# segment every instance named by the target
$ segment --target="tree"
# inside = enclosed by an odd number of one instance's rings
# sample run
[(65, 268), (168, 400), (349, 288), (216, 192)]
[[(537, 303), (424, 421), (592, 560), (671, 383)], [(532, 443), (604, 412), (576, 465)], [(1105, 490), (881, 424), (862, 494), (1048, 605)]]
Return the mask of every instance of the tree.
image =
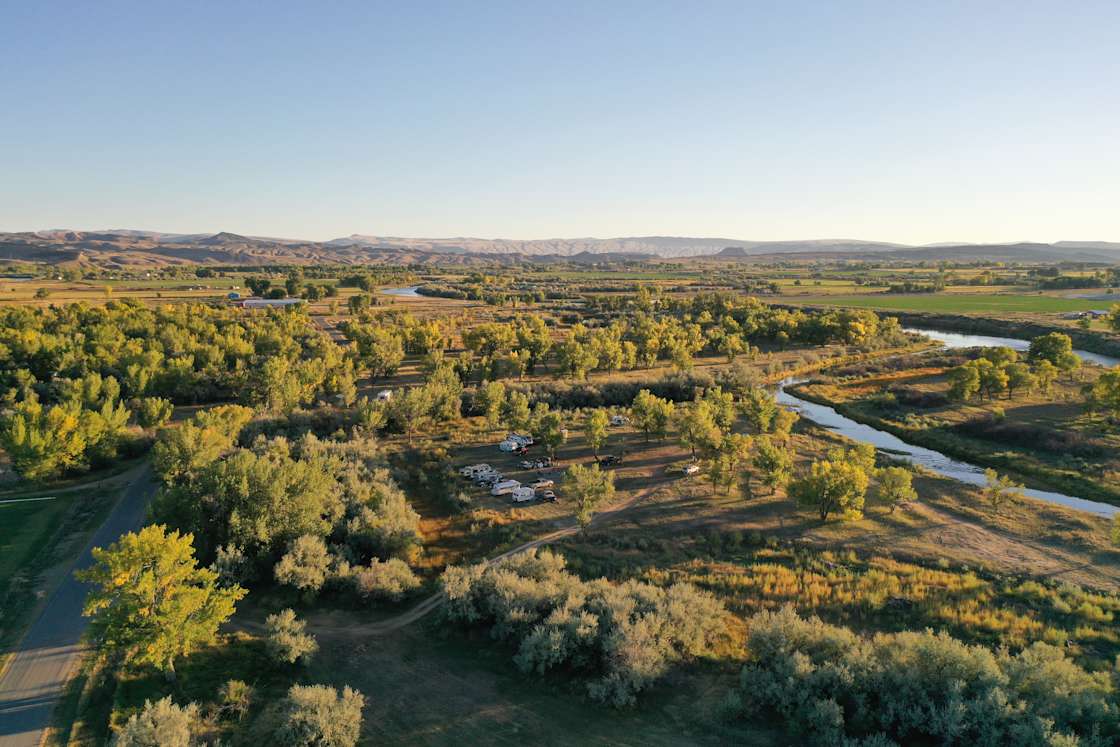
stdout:
[(745, 390), (741, 404), (742, 411), (748, 422), (757, 433), (769, 433), (778, 409), (773, 396), (760, 386), (750, 386)]
[(484, 381), (479, 387), (475, 397), (474, 404), (475, 409), (484, 415), (488, 429), (493, 432), (501, 425), (502, 411), (506, 401), (506, 389), (503, 383), (496, 381)]
[(1016, 390), (1024, 390), (1028, 392), (1034, 389), (1037, 384), (1037, 378), (1028, 365), (1020, 362), (1008, 364), (1004, 369), (1007, 376), (1007, 390), (1009, 399), (1013, 397)]
[(1053, 332), (1032, 339), (1028, 351), (1028, 359), (1033, 363), (1038, 363), (1044, 360), (1048, 361), (1058, 368), (1062, 368), (1062, 362), (1067, 356), (1072, 354), (1072, 340), (1068, 335), (1058, 332)]
[(771, 493), (788, 482), (792, 469), (792, 459), (789, 450), (778, 445), (771, 438), (764, 436), (755, 440), (755, 453), (753, 464), (758, 471), (761, 482), (770, 488)]
[(594, 464), (589, 467), (577, 464), (569, 468), (564, 480), (565, 491), (572, 499), (577, 507), (576, 516), (579, 525), (584, 528), (589, 525), (598, 506), (611, 500), (615, 494), (614, 476), (612, 472), (601, 470), (598, 464)]
[(869, 478), (864, 468), (854, 460), (830, 458), (813, 462), (808, 473), (790, 483), (788, 490), (790, 497), (800, 506), (818, 511), (821, 521), (826, 521), (829, 515), (837, 512), (847, 519), (857, 519), (861, 517)]
[(276, 662), (282, 664), (295, 664), (308, 665), (319, 648), (314, 636), (306, 632), (306, 621), (299, 620), (292, 609), (287, 608), (278, 613), (266, 617), (267, 647), (270, 657)]
[(237, 601), (247, 593), (239, 586), (219, 587), (217, 572), (197, 566), (192, 545), (193, 535), (167, 531), (163, 525), (153, 525), (125, 535), (107, 549), (93, 548), (94, 565), (75, 574), (78, 579), (94, 586), (86, 598), (83, 615), (92, 618), (90, 632), (104, 649), (137, 665), (151, 665), (167, 673), (173, 673), (175, 659), (215, 640), (219, 626), (232, 615)]
[(1014, 482), (1010, 477), (999, 475), (996, 470), (990, 468), (985, 470), (986, 483), (983, 489), (983, 497), (991, 506), (995, 513), (1004, 503), (1015, 499), (1022, 498), (1022, 485)]
[(149, 429), (164, 425), (171, 417), (173, 413), (173, 406), (170, 400), (158, 397), (145, 397), (137, 400), (133, 409), (138, 423), (142, 428)]
[(722, 434), (713, 416), (710, 406), (701, 399), (677, 410), (674, 422), (681, 444), (690, 449), (692, 459), (696, 458), (697, 449), (707, 450), (715, 447), (721, 440)]
[(395, 374), (405, 356), (403, 344), (400, 335), (391, 329), (379, 326), (355, 324), (346, 326), (346, 336), (354, 341), (359, 358), (370, 371), (371, 379), (375, 380)]
[(111, 742), (114, 747), (192, 747), (196, 743), (192, 734), (192, 726), (200, 721), (199, 707), (193, 703), (181, 707), (173, 703), (169, 696), (154, 702), (146, 700), (141, 711), (129, 717)]
[(288, 551), (275, 566), (274, 575), (278, 582), (297, 588), (310, 598), (323, 586), (329, 574), (331, 562), (331, 556), (322, 537), (308, 534), (298, 537), (290, 545)]
[(509, 393), (504, 409), (506, 422), (510, 429), (517, 431), (526, 431), (532, 428), (532, 415), (528, 396), (522, 392), (515, 391)]
[(1111, 539), (1114, 546), (1120, 547), (1120, 513), (1114, 514), (1111, 531)]
[(274, 736), (279, 747), (355, 747), (360, 736), (364, 698), (362, 694), (348, 687), (343, 688), (341, 694), (334, 688), (322, 685), (301, 686), (293, 685), (280, 706), (281, 716), (280, 723)]
[(951, 369), (948, 375), (950, 386), (948, 392), (948, 398), (959, 401), (967, 401), (980, 391), (980, 376), (976, 367), (966, 364)]
[(533, 434), (535, 439), (544, 445), (550, 458), (554, 457), (556, 448), (566, 441), (567, 432), (563, 424), (562, 414), (558, 411), (550, 411), (546, 403), (538, 403), (533, 414)]
[(425, 387), (413, 387), (395, 391), (387, 406), (387, 418), (398, 429), (405, 434), (409, 445), (412, 446), (414, 433), (426, 424), (431, 412), (431, 398), (428, 391)]
[(585, 436), (597, 460), (599, 453), (599, 449), (606, 443), (609, 433), (610, 417), (604, 409), (599, 408), (592, 411), (585, 420)]
[(162, 430), (153, 448), (153, 463), (156, 471), (166, 483), (176, 483), (192, 477), (205, 467), (218, 459), (232, 447), (241, 430), (254, 417), (251, 409), (237, 405), (226, 405), (201, 413), (176, 428)]
[(702, 399), (708, 406), (714, 421), (721, 431), (729, 430), (735, 419), (736, 411), (733, 394), (729, 392), (724, 392), (721, 387), (716, 386), (705, 390)]
[(912, 485), (912, 473), (904, 467), (886, 467), (878, 471), (875, 492), (876, 499), (881, 503), (889, 507), (890, 512), (894, 512), (899, 504), (912, 501), (917, 499), (917, 494)]
[(673, 419), (675, 407), (672, 402), (655, 396), (648, 389), (642, 389), (635, 397), (632, 403), (631, 412), (639, 428), (643, 431), (646, 442), (652, 436), (662, 439), (667, 435), (669, 426)]
[(1120, 413), (1120, 367), (1102, 373), (1092, 385), (1086, 387), (1084, 392), (1089, 409), (1107, 412), (1113, 415)]
[(1048, 360), (1042, 360), (1037, 363), (1034, 368), (1034, 373), (1037, 387), (1040, 392), (1047, 395), (1051, 393), (1053, 385), (1058, 376), (1059, 371), (1055, 365)]
[(708, 466), (708, 476), (714, 487), (720, 486), (724, 488), (725, 493), (729, 493), (732, 486), (740, 479), (741, 467), (747, 460), (754, 440), (749, 436), (733, 433), (724, 435), (717, 451), (710, 460)]
[(438, 367), (428, 379), (425, 385), (425, 389), (431, 402), (431, 414), (434, 419), (443, 422), (456, 420), (461, 416), (463, 386), (461, 381), (450, 364), (443, 364)]

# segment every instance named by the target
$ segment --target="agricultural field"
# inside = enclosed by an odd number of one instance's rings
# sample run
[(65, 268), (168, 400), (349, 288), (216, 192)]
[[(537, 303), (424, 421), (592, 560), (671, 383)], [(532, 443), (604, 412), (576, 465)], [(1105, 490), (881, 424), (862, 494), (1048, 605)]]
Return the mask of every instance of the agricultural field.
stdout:
[(854, 295), (844, 294), (817, 296), (808, 295), (796, 297), (799, 303), (828, 305), (883, 310), (970, 313), (1052, 313), (1107, 309), (1110, 304), (1106, 301), (1041, 294), (992, 293), (971, 289), (966, 292), (954, 292), (950, 289), (943, 293), (933, 294), (870, 294)]

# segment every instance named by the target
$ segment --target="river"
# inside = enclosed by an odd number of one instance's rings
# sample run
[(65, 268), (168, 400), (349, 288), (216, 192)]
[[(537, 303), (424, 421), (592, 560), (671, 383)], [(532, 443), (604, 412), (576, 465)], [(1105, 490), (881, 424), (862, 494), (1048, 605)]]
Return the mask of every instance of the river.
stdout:
[[(830, 407), (802, 399), (787, 391), (787, 387), (799, 383), (805, 379), (788, 379), (778, 384), (777, 401), (796, 410), (808, 419), (836, 433), (852, 439), (869, 443), (904, 460), (920, 465), (938, 474), (972, 485), (981, 486), (986, 483), (984, 468), (954, 459), (934, 450), (910, 444), (892, 434), (855, 421), (842, 415)], [(1030, 343), (1018, 339), (971, 335), (920, 329), (908, 329), (905, 331), (925, 335), (942, 343), (948, 348), (1005, 346), (1024, 351)], [(1120, 511), (1117, 506), (1050, 491), (1026, 488), (1021, 491), (1029, 497), (1098, 515), (1110, 517)], [(1084, 360), (1108, 366), (1120, 364), (1120, 360), (1084, 351), (1074, 351)]]
[(381, 288), (378, 292), (385, 295), (408, 297), (420, 297), (420, 295), (417, 291), (420, 286), (416, 286), (393, 288)]

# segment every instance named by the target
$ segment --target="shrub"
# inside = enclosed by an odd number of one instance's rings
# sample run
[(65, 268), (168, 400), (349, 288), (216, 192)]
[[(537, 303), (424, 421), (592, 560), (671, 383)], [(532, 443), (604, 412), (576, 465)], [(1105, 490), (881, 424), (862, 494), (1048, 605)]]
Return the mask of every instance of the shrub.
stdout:
[(739, 699), (747, 711), (762, 708), (778, 713), (792, 730), (815, 742), (839, 744), (850, 738), (896, 739), (902, 744), (921, 743), (1007, 745), (1052, 744), (1107, 745), (1117, 737), (1120, 718), (1108, 674), (1090, 674), (1067, 659), (1061, 649), (1039, 642), (1015, 656), (960, 642), (946, 634), (928, 631), (881, 634), (866, 640), (847, 629), (825, 624), (817, 618), (802, 619), (789, 606), (777, 612), (762, 612), (749, 620), (748, 661), (741, 674)]
[(447, 617), (464, 624), (489, 624), (493, 637), (518, 641), (515, 663), (524, 671), (541, 674), (557, 667), (581, 671), (594, 677), (587, 685), (591, 698), (617, 707), (635, 703), (636, 694), (667, 672), (673, 662), (705, 653), (725, 631), (723, 606), (711, 595), (685, 583), (664, 588), (634, 581), (616, 585), (604, 579), (586, 582), (566, 571), (563, 557), (550, 552), (531, 550), (489, 567), (450, 568), (441, 579)]
[(312, 595), (319, 590), (327, 579), (331, 563), (331, 557), (322, 538), (314, 535), (303, 535), (294, 540), (289, 547), (288, 551), (275, 566), (274, 573), (277, 581), (292, 586)]
[(320, 747), (354, 747), (360, 735), (364, 695), (348, 687), (343, 688), (341, 695), (335, 688), (321, 685), (304, 686), (294, 685), (281, 705), (281, 720), (275, 733), (276, 743), (282, 747), (306, 747), (311, 744)]
[(218, 695), (218, 710), (220, 714), (233, 716), (240, 721), (247, 713), (251, 705), (253, 697), (253, 688), (243, 681), (232, 679), (221, 686)]
[(420, 580), (405, 562), (395, 557), (386, 561), (372, 560), (368, 566), (353, 568), (350, 572), (356, 592), (364, 598), (386, 599), (396, 601), (420, 586)]
[(170, 696), (154, 702), (146, 701), (140, 713), (132, 715), (116, 735), (112, 742), (115, 747), (189, 747), (196, 743), (192, 736), (191, 725), (198, 720), (198, 706), (192, 703), (181, 707), (172, 703)]
[(289, 608), (267, 617), (266, 626), (268, 632), (267, 647), (269, 654), (274, 661), (283, 664), (308, 664), (319, 648), (313, 635), (306, 633), (306, 622), (298, 619), (293, 610)]

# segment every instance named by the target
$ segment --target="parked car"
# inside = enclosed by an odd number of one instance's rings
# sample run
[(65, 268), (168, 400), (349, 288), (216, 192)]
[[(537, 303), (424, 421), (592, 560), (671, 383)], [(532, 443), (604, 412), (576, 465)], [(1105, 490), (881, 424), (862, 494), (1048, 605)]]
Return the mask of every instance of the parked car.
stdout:
[(543, 490), (540, 494), (540, 498), (544, 501), (551, 502), (557, 502), (557, 497), (553, 490)]
[(621, 463), (621, 458), (615, 455), (606, 455), (600, 458), (597, 462), (602, 466), (609, 466)]
[(550, 479), (541, 478), (529, 484), (531, 485), (529, 486), (535, 489), (550, 488), (554, 487), (554, 481)]
[(629, 419), (624, 416), (620, 415), (614, 415), (610, 420), (610, 426), (624, 426), (629, 424)]
[(692, 463), (685, 466), (682, 471), (684, 475), (689, 476), (697, 474), (700, 470), (700, 465)]
[(525, 469), (532, 469), (536, 467), (537, 463), (529, 460), (523, 460), (520, 462), (520, 466)]

